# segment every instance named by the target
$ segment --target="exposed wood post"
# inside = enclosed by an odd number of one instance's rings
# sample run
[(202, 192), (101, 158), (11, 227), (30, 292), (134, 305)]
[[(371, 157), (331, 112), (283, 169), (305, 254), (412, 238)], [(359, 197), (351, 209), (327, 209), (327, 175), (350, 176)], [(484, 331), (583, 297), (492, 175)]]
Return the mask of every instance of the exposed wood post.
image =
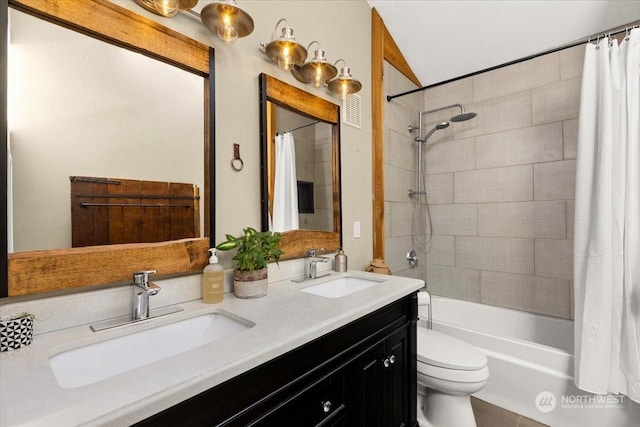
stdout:
[(372, 180), (373, 194), (373, 257), (385, 259), (384, 198), (384, 110), (385, 104), (383, 67), (385, 60), (416, 85), (421, 87), (421, 84), (413, 72), (402, 54), (375, 8), (372, 8), (372, 38), (371, 42), (372, 50), (372, 140), (373, 176)]
[(376, 9), (372, 8), (371, 22), (372, 32), (371, 48), (372, 52), (372, 89), (372, 169), (373, 175), (372, 179), (373, 197), (373, 257), (384, 259), (385, 250), (384, 207), (384, 83), (383, 69), (384, 55), (384, 24)]

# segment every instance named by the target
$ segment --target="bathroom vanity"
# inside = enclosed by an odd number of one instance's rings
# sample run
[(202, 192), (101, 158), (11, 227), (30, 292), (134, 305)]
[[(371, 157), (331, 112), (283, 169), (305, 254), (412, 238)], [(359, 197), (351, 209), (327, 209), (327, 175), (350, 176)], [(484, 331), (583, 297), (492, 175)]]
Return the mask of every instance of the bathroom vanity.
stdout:
[(303, 426), (327, 425), (344, 426), (411, 426), (410, 420), (415, 420), (415, 410), (416, 366), (415, 343), (416, 295), (412, 294), (321, 337), (137, 424), (143, 426), (171, 425), (272, 426), (298, 425)]
[[(301, 283), (285, 280), (270, 284), (267, 297), (242, 301), (227, 293), (221, 304), (207, 305), (198, 300), (180, 304), (185, 311), (132, 325), (94, 333), (87, 324), (35, 336), (32, 346), (0, 355), (1, 382), (0, 395), (0, 422), (3, 426), (24, 425), (129, 425), (152, 426), (166, 425), (277, 426), (285, 425), (398, 426), (416, 425), (416, 350), (417, 290), (424, 285), (420, 280), (358, 272), (349, 272)], [(83, 385), (69, 383), (51, 368), (51, 359), (66, 352), (126, 337), (211, 313), (217, 313), (244, 323), (247, 327), (241, 331), (153, 362)], [(337, 297), (330, 297), (305, 291), (316, 285), (344, 276), (375, 281), (375, 285)], [(138, 355), (122, 348), (122, 364)]]

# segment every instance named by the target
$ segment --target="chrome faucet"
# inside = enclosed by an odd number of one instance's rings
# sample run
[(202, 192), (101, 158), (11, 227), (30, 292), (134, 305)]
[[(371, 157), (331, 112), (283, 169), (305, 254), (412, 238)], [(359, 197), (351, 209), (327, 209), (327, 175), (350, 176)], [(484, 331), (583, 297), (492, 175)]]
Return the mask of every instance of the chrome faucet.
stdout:
[(330, 258), (319, 256), (317, 256), (317, 251), (325, 250), (322, 248), (317, 249), (313, 249), (308, 251), (305, 259), (304, 270), (304, 280), (310, 279), (314, 279), (320, 277), (328, 275), (329, 273), (318, 276), (317, 273), (317, 262), (328, 262)]
[(159, 286), (149, 281), (149, 275), (157, 272), (154, 270), (142, 271), (133, 273), (133, 283), (132, 314), (120, 316), (115, 318), (104, 320), (91, 325), (91, 329), (95, 332), (115, 327), (134, 323), (140, 321), (183, 311), (183, 308), (176, 305), (161, 307), (150, 311), (149, 302), (149, 297), (157, 294), (161, 289)]
[(132, 320), (141, 320), (149, 318), (149, 297), (157, 294), (161, 289), (159, 286), (149, 281), (149, 275), (157, 272), (154, 270), (145, 271), (136, 272), (133, 274), (133, 278), (134, 286), (133, 284), (132, 315)]

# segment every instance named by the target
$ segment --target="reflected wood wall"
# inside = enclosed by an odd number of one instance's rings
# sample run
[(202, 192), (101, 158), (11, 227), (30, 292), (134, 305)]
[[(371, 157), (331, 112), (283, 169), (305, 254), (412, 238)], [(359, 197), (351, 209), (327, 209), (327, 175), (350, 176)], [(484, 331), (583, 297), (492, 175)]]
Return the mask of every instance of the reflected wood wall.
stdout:
[(193, 184), (108, 178), (71, 176), (70, 181), (70, 196), (72, 227), (72, 247), (80, 247), (96, 245), (132, 243), (148, 243), (200, 237), (199, 188)]

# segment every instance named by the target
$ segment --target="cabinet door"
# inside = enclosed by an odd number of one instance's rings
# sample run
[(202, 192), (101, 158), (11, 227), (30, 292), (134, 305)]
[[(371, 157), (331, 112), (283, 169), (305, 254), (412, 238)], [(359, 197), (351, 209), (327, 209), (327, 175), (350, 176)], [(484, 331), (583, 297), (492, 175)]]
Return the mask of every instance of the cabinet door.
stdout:
[(355, 358), (348, 367), (349, 380), (347, 384), (348, 390), (349, 406), (351, 410), (349, 414), (350, 425), (356, 427), (383, 427), (383, 415), (384, 409), (382, 405), (383, 378), (381, 375), (381, 363), (384, 353), (384, 342), (380, 341), (369, 348)]
[(383, 400), (385, 420), (384, 425), (396, 427), (409, 425), (409, 392), (408, 381), (410, 377), (408, 370), (411, 365), (408, 360), (409, 351), (407, 350), (408, 338), (407, 328), (401, 328), (388, 337), (384, 343), (384, 354), (381, 365), (382, 366), (384, 381)]

